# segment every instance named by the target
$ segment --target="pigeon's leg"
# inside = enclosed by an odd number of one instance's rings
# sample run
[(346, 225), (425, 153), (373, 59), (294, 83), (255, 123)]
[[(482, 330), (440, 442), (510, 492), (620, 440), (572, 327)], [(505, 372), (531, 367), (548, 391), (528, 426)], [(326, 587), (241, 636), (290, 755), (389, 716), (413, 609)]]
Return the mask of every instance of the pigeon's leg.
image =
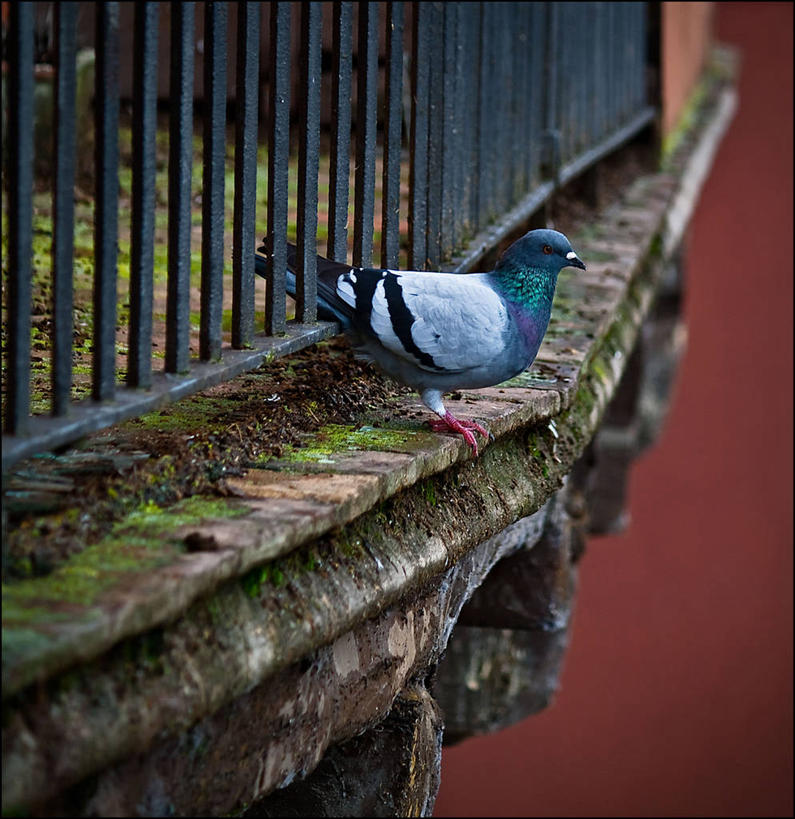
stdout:
[(432, 429), (436, 432), (452, 431), (461, 434), (476, 456), (478, 452), (477, 441), (472, 431), (482, 434), (486, 440), (490, 437), (488, 431), (475, 422), (456, 419), (444, 406), (441, 400), (441, 392), (434, 390), (426, 390), (420, 395), (423, 401), (433, 412), (439, 416), (439, 420), (433, 420), (429, 422)]
[(448, 410), (440, 418), (429, 421), (432, 430), (436, 432), (441, 432), (452, 431), (461, 434), (466, 442), (472, 449), (475, 456), (478, 454), (478, 447), (473, 431), (483, 435), (485, 439), (489, 439), (489, 432), (476, 422), (456, 419)]

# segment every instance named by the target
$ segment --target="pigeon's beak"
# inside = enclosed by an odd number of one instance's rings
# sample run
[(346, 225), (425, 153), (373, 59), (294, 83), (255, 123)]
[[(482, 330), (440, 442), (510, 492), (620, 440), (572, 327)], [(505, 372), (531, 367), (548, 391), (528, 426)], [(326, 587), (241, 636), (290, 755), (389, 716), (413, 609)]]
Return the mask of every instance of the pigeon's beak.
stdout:
[(585, 270), (586, 268), (585, 264), (581, 261), (574, 251), (570, 251), (570, 252), (566, 254), (567, 266), (576, 267)]

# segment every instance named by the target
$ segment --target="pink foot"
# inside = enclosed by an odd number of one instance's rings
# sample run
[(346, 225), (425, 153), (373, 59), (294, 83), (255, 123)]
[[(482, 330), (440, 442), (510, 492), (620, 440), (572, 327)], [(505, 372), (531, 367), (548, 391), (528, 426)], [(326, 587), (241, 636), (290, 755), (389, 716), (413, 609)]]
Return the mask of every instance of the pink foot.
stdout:
[(472, 431), (479, 433), (487, 440), (490, 434), (487, 430), (477, 423), (473, 421), (464, 421), (456, 419), (449, 411), (446, 411), (444, 416), (438, 419), (434, 419), (429, 421), (432, 430), (436, 432), (443, 432), (452, 431), (461, 434), (466, 442), (473, 451), (474, 456), (478, 456), (478, 448), (476, 439)]

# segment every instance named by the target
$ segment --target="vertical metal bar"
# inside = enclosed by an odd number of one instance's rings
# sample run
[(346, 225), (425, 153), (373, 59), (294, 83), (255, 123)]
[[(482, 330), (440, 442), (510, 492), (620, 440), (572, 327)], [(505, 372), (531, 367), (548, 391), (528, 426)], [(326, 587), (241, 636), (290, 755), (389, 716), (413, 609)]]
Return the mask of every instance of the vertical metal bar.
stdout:
[(523, 68), (527, 48), (526, 44), (525, 7), (521, 4), (517, 4), (513, 12), (513, 28), (511, 40), (512, 52), (511, 84), (512, 92), (512, 110), (511, 114), (512, 128), (516, 142), (515, 149), (510, 152), (512, 160), (511, 175), (511, 204), (515, 203), (520, 197), (525, 186), (525, 165), (524, 160), (527, 149), (524, 116), (528, 102), (526, 92)]
[(427, 226), (427, 165), (430, 67), (431, 53), (431, 33), (428, 25), (429, 11), (427, 3), (414, 3), (413, 8), (413, 51), (411, 69), (411, 93), (412, 101), (410, 137), (409, 204), (408, 222), (409, 242), (409, 266), (414, 269), (425, 269), (427, 250), (426, 230)]
[(640, 96), (638, 93), (638, 77), (642, 72), (642, 64), (640, 60), (641, 51), (642, 33), (643, 3), (638, 3), (633, 6), (633, 12), (631, 24), (632, 60), (632, 68), (629, 79), (630, 89), (630, 98), (633, 111), (637, 109), (640, 105)]
[(612, 107), (613, 103), (612, 82), (612, 63), (614, 51), (612, 47), (612, 3), (601, 3), (600, 8), (600, 35), (602, 39), (602, 46), (603, 64), (601, 74), (603, 93), (602, 103), (600, 108), (602, 133), (606, 134), (612, 126)]
[(129, 352), (128, 357), (127, 382), (130, 386), (148, 388), (151, 384), (151, 348), (156, 190), (155, 185), (156, 163), (158, 22), (158, 2), (146, 2), (135, 7), (132, 149), (133, 178), (132, 186)]
[(382, 204), (381, 266), (388, 268), (398, 267), (399, 247), (400, 169), (402, 120), (402, 87), (404, 6), (403, 2), (388, 2), (386, 25), (386, 81), (385, 85), (387, 114), (384, 132)]
[(478, 230), (483, 223), (484, 203), (485, 198), (482, 187), (485, 167), (486, 139), (486, 82), (487, 42), (486, 27), (487, 3), (478, 3), (476, 26), (477, 60), (474, 67), (474, 73), (476, 82), (473, 90), (476, 101), (474, 112), (474, 136), (473, 167), (474, 183), (471, 189), (471, 222), (474, 230)]
[(351, 120), (351, 101), (353, 6), (352, 2), (341, 2), (335, 0), (333, 7), (332, 80), (330, 178), (328, 253), (330, 258), (343, 262), (347, 259), (350, 142)]
[(638, 65), (636, 77), (637, 85), (637, 102), (639, 106), (643, 106), (647, 104), (646, 81), (646, 67), (648, 58), (647, 47), (648, 40), (647, 36), (648, 18), (650, 11), (648, 3), (644, 2), (641, 6), (639, 13), (640, 18), (638, 35), (639, 39), (639, 48)]
[(545, 73), (546, 13), (545, 5), (540, 3), (534, 3), (531, 8), (533, 14), (532, 19), (532, 33), (531, 46), (532, 58), (530, 64), (531, 75), (530, 84), (533, 90), (533, 107), (532, 138), (533, 148), (531, 161), (532, 165), (531, 179), (534, 186), (541, 183), (541, 166), (544, 146), (543, 137), (545, 126), (545, 97), (544, 93)]
[(448, 2), (443, 3), (442, 16), (442, 40), (441, 115), (442, 123), (440, 192), (439, 247), (439, 261), (449, 258), (456, 240), (454, 215), (456, 202), (455, 169), (458, 135), (456, 124), (456, 109), (460, 102), (455, 95), (456, 66), (459, 7), (458, 2)]
[(494, 122), (496, 85), (495, 32), (495, 4), (486, 2), (482, 7), (479, 131), (480, 137), (480, 162), (478, 172), (479, 202), (478, 226), (484, 226), (495, 214), (493, 204), (493, 169), (497, 160), (496, 139), (497, 129)]
[[(559, 133), (560, 157), (561, 163), (570, 156), (571, 139), (571, 105), (574, 92), (571, 73), (573, 69), (572, 56), (567, 48), (561, 46), (560, 39), (556, 40), (554, 58), (557, 65), (558, 82), (557, 87), (557, 100), (558, 118), (557, 129)], [(558, 32), (564, 32), (568, 35), (571, 23), (571, 9), (568, 3), (556, 7), (559, 23)]]
[(360, 2), (359, 7), (358, 25), (359, 31), (357, 59), (356, 154), (354, 236), (353, 263), (358, 266), (366, 267), (371, 264), (373, 237), (374, 209), (376, 130), (378, 75), (378, 25), (379, 11), (377, 2)]
[(204, 93), (205, 97), (203, 139), (202, 224), (201, 308), (199, 357), (203, 361), (219, 359), (221, 355), (223, 295), (225, 174), (227, 65), (227, 29), (228, 15), (226, 2), (209, 2), (205, 4), (204, 37)]
[(612, 130), (616, 127), (619, 118), (618, 114), (619, 108), (617, 85), (618, 72), (617, 67), (619, 62), (616, 45), (617, 27), (616, 20), (619, 10), (616, 3), (606, 3), (609, 22), (608, 49), (609, 58), (608, 63), (609, 72), (608, 79), (608, 129)]
[(568, 75), (567, 56), (565, 49), (561, 49), (558, 34), (567, 31), (566, 6), (555, 3), (552, 3), (551, 17), (556, 23), (554, 40), (550, 44), (552, 49), (551, 62), (554, 67), (556, 79), (555, 88), (555, 107), (556, 117), (554, 130), (556, 134), (558, 157), (561, 163), (567, 149), (566, 139), (567, 135), (568, 114), (566, 106), (567, 100)]
[(254, 265), (257, 155), (260, 7), (259, 2), (244, 2), (238, 5), (236, 103), (235, 182), (233, 236), (233, 270), (232, 347), (238, 350), (249, 346), (253, 343), (254, 323)]
[(581, 43), (581, 52), (579, 56), (579, 63), (581, 75), (581, 83), (579, 121), (581, 144), (581, 150), (585, 150), (595, 143), (593, 136), (593, 123), (594, 119), (593, 108), (595, 68), (593, 64), (593, 54), (594, 50), (593, 35), (595, 31), (595, 8), (592, 2), (583, 2), (583, 11), (580, 17), (579, 42)]
[(53, 415), (60, 416), (65, 415), (69, 405), (72, 371), (71, 355), (72, 349), (72, 333), (74, 217), (74, 190), (76, 151), (76, 34), (77, 3), (63, 2), (56, 6), (57, 56), (57, 79), (55, 113), (53, 263), (53, 359), (52, 363)]
[(566, 123), (565, 134), (566, 156), (567, 160), (575, 154), (578, 147), (578, 121), (579, 99), (581, 91), (581, 75), (579, 71), (579, 34), (581, 30), (579, 23), (579, 17), (581, 4), (577, 2), (567, 3), (564, 9), (564, 23), (563, 30), (572, 36), (578, 47), (571, 49), (566, 49), (563, 66), (563, 75), (566, 81), (566, 93), (562, 102), (566, 111)]
[[(503, 23), (502, 6), (497, 3), (492, 7), (491, 48), (490, 58), (492, 67), (490, 82), (491, 87), (488, 100), (491, 109), (489, 118), (492, 132), (491, 162), (488, 167), (488, 187), (490, 203), (490, 214), (492, 218), (500, 212), (501, 186), (501, 170), (505, 159), (503, 151), (506, 129), (503, 124), (504, 100), (502, 82), (503, 34)], [(494, 123), (498, 123), (500, 127), (494, 129)]]
[(297, 217), (297, 254), (298, 260), (296, 296), (296, 319), (301, 322), (314, 322), (317, 317), (317, 260), (316, 249), (320, 120), (321, 48), (321, 33), (322, 15), (320, 2), (307, 2), (301, 6), (301, 69), (299, 109), (299, 139)]
[(629, 47), (627, 31), (628, 16), (631, 10), (631, 5), (620, 4), (618, 13), (619, 29), (617, 41), (619, 45), (620, 63), (619, 82), (618, 86), (621, 103), (621, 124), (625, 122), (627, 115), (627, 81), (626, 72), (629, 67), (628, 63)]
[(12, 3), (9, 9), (9, 24), (7, 44), (9, 56), (8, 93), (8, 135), (9, 181), (8, 196), (9, 218), (8, 297), (7, 305), (8, 340), (6, 388), (7, 400), (5, 416), (6, 432), (10, 434), (23, 434), (27, 431), (30, 406), (30, 317), (31, 313), (32, 243), (33, 133), (33, 6), (29, 3)]
[(588, 78), (585, 68), (585, 60), (587, 53), (587, 39), (585, 35), (587, 22), (587, 3), (579, 1), (576, 5), (576, 15), (573, 22), (577, 46), (570, 58), (572, 63), (572, 87), (571, 91), (572, 103), (571, 129), (572, 135), (571, 146), (571, 156), (583, 150), (585, 146), (584, 137), (586, 122), (586, 116), (585, 112), (588, 86)]
[(510, 198), (510, 189), (509, 176), (511, 171), (513, 148), (512, 142), (514, 137), (511, 126), (511, 52), (513, 24), (511, 17), (511, 4), (500, 2), (497, 6), (498, 14), (498, 37), (497, 42), (498, 70), (497, 74), (498, 84), (496, 96), (498, 113), (496, 119), (499, 124), (497, 139), (497, 162), (495, 168), (496, 173), (493, 184), (497, 212), (501, 213), (508, 209)]
[(289, 62), (290, 58), (290, 2), (273, 2), (271, 6), (270, 29), (270, 66), (268, 154), (268, 285), (266, 296), (266, 332), (270, 334), (282, 333), (286, 330), (285, 279), (287, 256), (286, 238), (288, 219), (288, 180), (290, 92)]
[(524, 154), (524, 192), (529, 192), (535, 184), (535, 170), (537, 109), (538, 87), (542, 74), (534, 74), (535, 58), (535, 41), (536, 5), (525, 5), (524, 26), (525, 38), (523, 44), (524, 51), (521, 71), (523, 75), (524, 87), (524, 102), (525, 106), (523, 120), (524, 136), (526, 147)]
[(600, 140), (601, 134), (601, 109), (603, 102), (602, 76), (604, 57), (601, 22), (602, 16), (599, 3), (593, 2), (591, 6), (591, 17), (592, 21), (590, 30), (591, 38), (591, 56), (590, 69), (592, 74), (591, 93), (591, 114), (590, 139), (593, 145)]
[(169, 125), (168, 258), (165, 370), (169, 373), (187, 372), (189, 365), (191, 195), (193, 103), (194, 2), (185, 2), (171, 5), (170, 121)]
[(463, 46), (463, 98), (466, 104), (462, 112), (462, 124), (465, 134), (465, 145), (462, 160), (463, 189), (461, 206), (462, 216), (462, 230), (468, 235), (472, 235), (477, 222), (476, 213), (476, 201), (477, 179), (475, 174), (477, 166), (478, 92), (478, 80), (479, 46), (480, 40), (479, 33), (480, 3), (464, 4), (465, 40)]
[(598, 109), (599, 135), (601, 139), (606, 135), (610, 126), (610, 101), (611, 97), (610, 76), (610, 63), (612, 51), (610, 41), (610, 11), (609, 4), (599, 3), (599, 30), (598, 34), (600, 44), (601, 62), (599, 70), (600, 93), (599, 91), (600, 103)]
[(438, 270), (441, 254), (442, 157), (444, 137), (443, 78), (444, 31), (443, 27), (444, 13), (444, 2), (429, 3), (429, 15), (427, 24), (431, 32), (431, 42), (436, 44), (436, 52), (431, 58), (429, 85), (429, 100), (428, 123), (429, 129), (427, 154), (428, 170), (427, 205), (427, 245), (426, 252), (427, 266)]
[(619, 4), (616, 17), (617, 21), (617, 35), (615, 40), (619, 57), (616, 88), (619, 102), (619, 123), (623, 125), (626, 115), (626, 78), (624, 74), (627, 67), (627, 44), (625, 31), (626, 15), (627, 11), (623, 4)]
[(638, 4), (636, 28), (635, 34), (636, 44), (636, 56), (635, 71), (633, 72), (634, 80), (634, 106), (641, 107), (645, 105), (645, 74), (646, 52), (646, 25), (647, 3), (643, 2)]
[(558, 65), (556, 52), (558, 45), (558, 5), (554, 3), (547, 3), (546, 8), (545, 41), (544, 126), (545, 134), (544, 157), (544, 168), (545, 176), (552, 177), (556, 182), (560, 158), (558, 132)]
[(633, 2), (627, 10), (624, 34), (627, 42), (628, 55), (627, 62), (627, 76), (625, 80), (625, 89), (627, 109), (627, 117), (631, 116), (633, 112), (633, 92), (634, 78), (637, 67), (635, 63), (636, 41), (635, 33), (636, 27), (636, 13), (638, 4)]
[(466, 64), (471, 57), (468, 48), (468, 28), (467, 23), (469, 10), (465, 3), (457, 3), (454, 67), (454, 97), (457, 102), (453, 105), (455, 141), (455, 149), (452, 172), (454, 193), (452, 246), (453, 250), (461, 244), (467, 218), (468, 189), (465, 178), (469, 144), (468, 138), (469, 112), (471, 100), (466, 82)]
[(622, 9), (622, 53), (623, 57), (622, 64), (622, 95), (624, 102), (624, 115), (622, 119), (625, 122), (632, 113), (631, 104), (631, 91), (633, 80), (634, 61), (633, 54), (634, 49), (633, 32), (633, 20), (636, 3), (630, 1)]
[(115, 1), (98, 5), (96, 15), (96, 167), (95, 249), (93, 361), (93, 397), (95, 401), (113, 400), (115, 389), (115, 347), (118, 223), (118, 167), (119, 159), (118, 136), (119, 114), (119, 6)]

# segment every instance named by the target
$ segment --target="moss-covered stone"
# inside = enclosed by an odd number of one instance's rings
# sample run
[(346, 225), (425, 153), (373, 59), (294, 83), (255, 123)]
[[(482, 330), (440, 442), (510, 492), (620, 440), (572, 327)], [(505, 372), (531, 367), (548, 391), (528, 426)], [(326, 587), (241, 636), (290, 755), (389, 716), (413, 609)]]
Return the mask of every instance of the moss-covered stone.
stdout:
[[(197, 523), (204, 519), (241, 516), (247, 512), (246, 507), (225, 499), (196, 496), (186, 499), (165, 510), (150, 502), (143, 505), (117, 524), (105, 538), (76, 555), (66, 564), (45, 577), (3, 585), (3, 649), (6, 650), (6, 636), (19, 625), (43, 625), (53, 620), (76, 616), (94, 603), (106, 589), (118, 583), (121, 575), (142, 572), (172, 562), (176, 555), (185, 551), (184, 542), (173, 534), (179, 527)], [(66, 614), (58, 607), (65, 607)]]
[[(380, 427), (329, 424), (321, 428), (318, 432), (307, 438), (305, 445), (297, 448), (287, 448), (280, 460), (295, 463), (304, 462), (333, 463), (333, 456), (352, 451), (386, 451), (410, 453), (426, 448), (435, 441), (431, 433), (399, 427)], [(271, 457), (263, 458), (261, 463), (267, 463)]]

